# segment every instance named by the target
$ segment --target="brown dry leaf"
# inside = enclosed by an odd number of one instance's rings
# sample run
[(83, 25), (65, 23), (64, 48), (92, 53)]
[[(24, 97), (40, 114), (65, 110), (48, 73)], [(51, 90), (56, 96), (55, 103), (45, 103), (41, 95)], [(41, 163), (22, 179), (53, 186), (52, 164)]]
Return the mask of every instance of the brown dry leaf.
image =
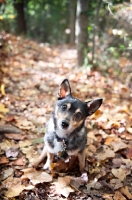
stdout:
[(16, 126), (20, 128), (21, 129), (27, 130), (34, 129), (34, 126), (32, 122), (25, 119), (20, 119), (22, 118), (16, 120), (17, 122), (16, 121)]
[(6, 109), (4, 104), (0, 104), (0, 112), (3, 113), (7, 113), (9, 110), (7, 108)]
[(26, 156), (26, 157), (29, 161), (29, 163), (33, 163), (39, 156), (39, 152), (34, 149), (34, 146), (29, 146), (21, 148), (21, 150)]
[(80, 186), (86, 184), (88, 182), (88, 178), (87, 173), (84, 173), (80, 176), (82, 177), (76, 177), (78, 178), (72, 177), (71, 178), (70, 185), (77, 190), (78, 190)]
[(119, 111), (122, 112), (124, 112), (128, 114), (130, 114), (130, 113), (129, 109), (127, 105), (123, 105), (122, 108), (121, 106)]
[(19, 158), (16, 160), (12, 162), (11, 161), (11, 165), (20, 166), (24, 166), (26, 162), (22, 156), (21, 158)]
[(104, 144), (106, 145), (110, 145), (113, 141), (117, 141), (119, 139), (115, 136), (108, 136), (106, 139)]
[(22, 140), (28, 139), (27, 138), (27, 136), (26, 135), (18, 134), (14, 133), (13, 135), (13, 133), (11, 134), (7, 133), (9, 134), (5, 134), (5, 137), (9, 139), (19, 140), (17, 141)]
[(118, 191), (116, 191), (114, 196), (114, 200), (126, 200), (126, 198)]
[(97, 141), (97, 139), (93, 131), (89, 131), (88, 136), (88, 138), (90, 138), (96, 141)]
[(113, 146), (114, 152), (120, 151), (119, 150), (127, 148), (127, 146), (120, 138), (117, 140), (112, 142), (111, 144), (112, 148)]
[(101, 110), (97, 110), (93, 115), (92, 117), (93, 119), (97, 119), (101, 116), (103, 112)]
[(15, 117), (11, 115), (9, 116), (7, 116), (3, 119), (7, 122), (10, 122), (15, 121)]
[(18, 196), (25, 188), (25, 186), (20, 184), (15, 184), (17, 185), (13, 186), (10, 188), (8, 190), (5, 194), (6, 197), (10, 198)]
[(0, 177), (0, 181), (3, 180), (4, 180), (9, 177), (9, 176), (13, 174), (14, 170), (11, 168), (7, 168), (9, 169), (4, 170)]
[(3, 83), (0, 88), (1, 92), (1, 93), (4, 97), (6, 95), (5, 90), (5, 85)]
[(9, 163), (9, 160), (4, 156), (0, 158), (0, 164), (4, 164)]
[(32, 141), (28, 140), (23, 140), (25, 141), (20, 141), (19, 144), (20, 149), (21, 148), (30, 146), (32, 143)]
[(117, 178), (122, 181), (126, 178), (126, 171), (124, 169), (120, 168), (118, 169), (112, 169), (112, 174)]
[(33, 168), (27, 168), (29, 169), (22, 170), (20, 170), (24, 172), (24, 173), (21, 178), (22, 180), (28, 178), (33, 185), (35, 185), (39, 183), (47, 182), (51, 182), (52, 180), (52, 176), (49, 174), (43, 171), (37, 171)]
[(113, 200), (113, 194), (109, 194), (105, 193), (104, 195), (103, 193), (103, 198), (106, 200)]
[(120, 137), (123, 139), (130, 140), (132, 140), (132, 134), (131, 133), (123, 132)]
[(57, 160), (57, 162), (56, 163), (52, 163), (50, 167), (50, 170), (54, 173), (59, 173), (63, 172), (64, 173), (68, 171), (66, 170), (74, 170), (76, 167), (77, 162), (76, 161), (76, 156), (72, 156), (68, 158), (67, 161), (68, 162), (66, 162), (62, 160)]
[(132, 134), (132, 127), (128, 127), (127, 130), (128, 132)]
[(4, 186), (8, 188), (7, 192), (5, 194), (6, 197), (10, 198), (14, 197), (19, 196), (20, 193), (24, 190), (29, 190), (34, 189), (34, 186), (32, 185), (27, 186), (27, 187), (21, 184), (21, 179), (19, 178), (9, 177), (6, 181), (5, 180), (3, 184), (6, 185)]
[(97, 156), (98, 160), (105, 160), (109, 158), (113, 158), (115, 155), (114, 151), (107, 147), (104, 147), (104, 148), (103, 152), (99, 153)]
[(96, 178), (93, 180), (93, 181), (87, 184), (87, 189), (90, 193), (91, 188), (95, 189), (99, 189), (102, 188), (102, 185), (98, 182)]
[(55, 194), (60, 194), (67, 198), (71, 192), (74, 192), (74, 189), (70, 187), (71, 176), (70, 178), (70, 176), (66, 176), (64, 177), (60, 177), (58, 178), (58, 182), (55, 182), (52, 184), (56, 185), (51, 188), (55, 188)]
[(115, 190), (120, 188), (123, 187), (123, 182), (122, 184), (121, 180), (117, 179), (112, 179), (111, 178), (110, 183), (113, 187)]
[(13, 148), (11, 148), (7, 150), (6, 150), (5, 154), (6, 152), (6, 157), (9, 158), (11, 157), (16, 158), (17, 157), (19, 153), (19, 149), (17, 148), (11, 147)]
[(59, 173), (63, 171), (66, 172), (68, 169), (69, 165), (68, 161), (66, 164), (63, 160), (59, 160), (55, 163), (53, 163), (50, 165), (50, 169), (54, 174), (54, 172)]
[(10, 141), (6, 140), (2, 140), (4, 141), (0, 143), (0, 146), (1, 150), (5, 151), (13, 147), (18, 148), (18, 144), (13, 140)]
[[(6, 106), (4, 104), (0, 104), (0, 112), (1, 113), (6, 113), (10, 110), (4, 107)], [(0, 115), (0, 119), (1, 118), (5, 117), (1, 114)]]
[(120, 192), (126, 196), (127, 198), (131, 200), (132, 199), (132, 195), (129, 191), (128, 187), (126, 186), (127, 187), (122, 187), (120, 190)]
[(125, 152), (126, 157), (129, 159), (130, 158), (131, 160), (132, 156), (132, 147), (128, 148), (127, 148)]

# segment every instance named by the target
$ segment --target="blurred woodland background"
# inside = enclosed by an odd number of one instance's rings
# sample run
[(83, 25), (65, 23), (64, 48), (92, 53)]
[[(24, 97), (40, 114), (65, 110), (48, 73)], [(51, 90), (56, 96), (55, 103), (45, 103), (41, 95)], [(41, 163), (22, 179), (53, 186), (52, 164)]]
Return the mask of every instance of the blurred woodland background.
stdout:
[[(77, 46), (78, 52), (78, 60), (77, 65), (79, 66), (98, 67), (101, 63), (101, 69), (105, 71), (113, 64), (118, 72), (123, 69), (117, 67), (125, 62), (126, 67), (125, 70), (130, 72), (130, 61), (132, 57), (132, 11), (131, 0), (100, 0), (96, 1), (88, 0), (40, 0), (37, 1), (33, 0), (0, 0), (0, 30), (30, 38), (46, 45), (68, 44)], [(1, 33), (0, 37), (1, 43), (0, 41), (1, 49), (4, 45), (5, 41)], [(127, 61), (124, 59), (128, 58)]]

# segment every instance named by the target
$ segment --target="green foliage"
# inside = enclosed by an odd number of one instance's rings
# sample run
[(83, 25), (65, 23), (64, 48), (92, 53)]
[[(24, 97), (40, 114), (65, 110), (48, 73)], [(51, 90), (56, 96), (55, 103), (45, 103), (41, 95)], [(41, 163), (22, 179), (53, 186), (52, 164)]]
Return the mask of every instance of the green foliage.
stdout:
[(41, 41), (53, 43), (60, 42), (61, 40), (64, 41), (64, 29), (67, 28), (67, 14), (68, 10), (67, 1), (65, 0), (61, 1), (57, 0), (55, 1), (29, 1), (27, 7), (27, 17), (28, 31), (28, 35), (36, 38)]
[[(27, 35), (36, 39), (40, 41), (52, 43), (56, 43), (65, 42), (66, 38), (65, 29), (68, 28), (69, 20), (68, 14), (69, 10), (68, 9), (69, 1), (67, 0), (53, 0), (55, 1), (49, 0), (40, 0), (36, 1), (34, 0), (31, 0), (27, 1), (23, 1), (24, 3), (25, 8), (24, 9), (26, 18), (27, 28)], [(6, 0), (6, 4), (2, 4), (0, 8), (0, 19), (2, 22), (1, 29), (3, 28), (4, 30), (15, 33), (16, 31), (16, 20), (17, 14), (14, 8), (14, 4), (20, 3), (23, 0), (16, 0), (14, 1), (10, 0)]]
[(0, 18), (1, 24), (0, 22), (0, 27), (1, 31), (3, 28), (4, 30), (14, 32), (15, 28), (14, 20), (16, 16), (16, 13), (14, 9), (13, 2), (12, 0), (6, 0), (6, 4), (2, 3), (0, 9)]

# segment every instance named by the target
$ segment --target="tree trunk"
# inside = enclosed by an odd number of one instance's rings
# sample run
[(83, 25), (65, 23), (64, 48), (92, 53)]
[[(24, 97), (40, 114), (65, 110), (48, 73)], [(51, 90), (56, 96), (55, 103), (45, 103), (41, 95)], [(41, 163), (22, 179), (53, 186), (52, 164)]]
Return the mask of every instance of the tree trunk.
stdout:
[(98, 26), (99, 18), (99, 13), (102, 1), (103, 0), (98, 0), (98, 3), (95, 16), (94, 20), (94, 24), (93, 37), (93, 41), (92, 54), (92, 64), (94, 61), (95, 47), (95, 38)]
[(20, 34), (25, 34), (26, 32), (26, 23), (24, 9), (24, 0), (19, 1), (15, 0), (14, 3), (14, 8), (16, 9), (17, 13), (17, 20), (16, 18), (17, 22), (17, 33)]
[(88, 17), (87, 13), (88, 11), (88, 7), (90, 0), (78, 0), (77, 3), (77, 7), (76, 24), (76, 36), (77, 50), (78, 62), (78, 66), (81, 67), (83, 65), (85, 56), (87, 52), (87, 41), (88, 37), (87, 32), (88, 21)]
[(75, 27), (76, 13), (76, 0), (70, 0), (70, 44), (73, 45), (75, 44)]

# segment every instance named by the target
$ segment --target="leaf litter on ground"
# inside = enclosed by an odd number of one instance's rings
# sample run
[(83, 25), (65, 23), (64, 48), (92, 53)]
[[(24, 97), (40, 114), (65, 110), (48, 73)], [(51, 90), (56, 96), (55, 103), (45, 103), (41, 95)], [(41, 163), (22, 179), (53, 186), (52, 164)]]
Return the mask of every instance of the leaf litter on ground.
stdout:
[[(131, 88), (127, 86), (126, 75), (122, 73), (118, 79), (111, 74), (104, 76), (101, 71), (93, 71), (86, 68), (76, 69), (76, 50), (67, 46), (49, 47), (40, 45), (35, 42), (11, 35), (7, 37), (5, 32), (6, 41), (11, 40), (11, 49), (17, 49), (19, 53), (16, 56), (14, 51), (10, 52), (3, 65), (0, 69), (0, 73), (4, 75), (1, 81), (0, 92), (1, 97), (0, 104), (0, 127), (11, 125), (20, 129), (22, 133), (4, 132), (5, 136), (0, 142), (0, 162), (1, 170), (0, 175), (2, 182), (0, 187), (0, 191), (3, 191), (3, 188), (7, 190), (3, 195), (8, 198), (20, 196), (24, 191), (33, 192), (34, 199), (40, 199), (41, 193), (36, 191), (35, 188), (44, 187), (43, 183), (45, 180), (49, 181), (49, 188), (43, 188), (47, 194), (53, 198), (61, 198), (61, 196), (69, 199), (79, 195), (83, 200), (83, 197), (92, 200), (97, 199), (98, 195), (103, 199), (131, 199), (132, 191), (131, 183), (132, 179), (131, 175), (132, 167), (132, 115), (131, 117), (132, 109), (131, 100), (132, 92)], [(87, 176), (83, 180), (78, 171), (78, 166), (74, 162), (74, 170), (64, 170), (68, 167), (64, 163), (56, 161), (52, 167), (57, 174), (57, 179), (48, 174), (41, 169), (42, 165), (36, 170), (31, 168), (27, 169), (30, 165), (39, 155), (39, 150), (43, 145), (42, 137), (45, 133), (45, 124), (49, 119), (55, 103), (59, 84), (65, 78), (69, 78), (71, 85), (73, 95), (87, 102), (90, 98), (103, 98), (103, 103), (100, 110), (86, 120), (86, 125), (89, 131), (86, 152), (86, 172)], [(0, 136), (3, 134), (0, 131)]]

